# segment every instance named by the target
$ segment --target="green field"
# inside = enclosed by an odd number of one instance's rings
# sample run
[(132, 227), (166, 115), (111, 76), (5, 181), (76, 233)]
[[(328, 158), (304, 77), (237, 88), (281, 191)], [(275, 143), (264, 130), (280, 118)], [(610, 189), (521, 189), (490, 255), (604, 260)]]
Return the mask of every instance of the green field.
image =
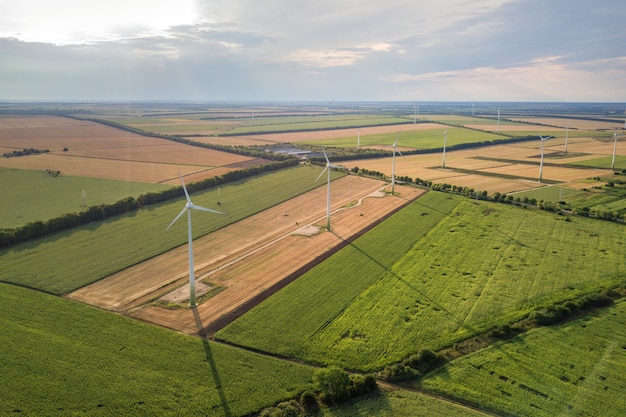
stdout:
[(430, 192), (365, 235), (218, 333), (216, 337), (241, 345), (315, 362), (336, 364), (352, 369), (372, 371), (426, 348), (436, 350), (502, 324), (515, 322), (533, 309), (561, 300), (572, 298), (597, 288), (623, 282), (625, 273), (626, 237), (624, 226), (585, 218), (576, 218), (570, 222), (552, 213), (487, 202), (479, 202), (442, 193)]
[(309, 131), (371, 126), (396, 124), (409, 122), (407, 119), (398, 117), (374, 115), (336, 115), (331, 119), (327, 116), (299, 116), (281, 117), (261, 118), (247, 121), (242, 125), (224, 133), (231, 135), (239, 135), (257, 133), (276, 133), (294, 131)]
[(560, 415), (609, 416), (623, 415), (626, 405), (626, 339), (626, 300), (563, 325), (533, 330), (506, 342), (499, 343), (456, 360), (427, 377), (422, 384), (425, 389), (491, 409), (502, 415), (544, 416), (548, 417)]
[(418, 416), (437, 417), (479, 417), (488, 415), (460, 405), (450, 402), (431, 397), (427, 395), (406, 390), (386, 391), (383, 394), (372, 398), (363, 398), (344, 406), (333, 409), (323, 410), (319, 417), (414, 417)]
[[(58, 294), (64, 294), (149, 258), (186, 243), (186, 223), (178, 221), (167, 233), (166, 228), (184, 205), (184, 199), (178, 199), (98, 222), (92, 223), (0, 250), (0, 281), (14, 283)], [(313, 182), (319, 173), (319, 167), (295, 167), (227, 184), (221, 187), (220, 206), (217, 205), (217, 191), (213, 189), (191, 195), (194, 203), (202, 206), (228, 212), (228, 216), (208, 214), (194, 216), (193, 233), (196, 238), (305, 192), (322, 184)], [(333, 171), (334, 178), (343, 174)]]
[(313, 369), (300, 365), (263, 356), (177, 333), (68, 300), (5, 284), (0, 284), (0, 362), (3, 368), (0, 383), (0, 415), (84, 415), (103, 416), (126, 415), (191, 416), (205, 415), (226, 416), (245, 415), (291, 397), (310, 387)]
[[(576, 165), (579, 165), (587, 167), (599, 168), (603, 168), (610, 169), (612, 162), (612, 156), (606, 156), (593, 159), (582, 161), (576, 162)], [(626, 156), (616, 155), (615, 160), (614, 169), (619, 170), (626, 169)]]
[[(443, 126), (439, 129), (435, 129), (408, 131), (402, 131), (402, 126), (398, 126), (398, 132), (372, 135), (368, 135), (360, 134), (360, 146), (386, 146), (391, 147), (398, 136), (398, 146), (402, 148), (429, 149), (443, 148), (443, 132), (447, 130), (447, 137), (446, 146), (452, 146), (467, 143), (472, 143), (490, 141), (507, 138), (507, 136), (456, 127), (449, 127)], [(357, 144), (357, 133), (352, 131), (350, 136), (330, 139), (312, 141), (311, 144), (345, 147), (355, 147)]]
[(0, 211), (2, 215), (0, 222), (0, 228), (10, 228), (17, 227), (36, 220), (44, 221), (66, 213), (83, 211), (82, 191), (85, 190), (86, 196), (85, 203), (89, 206), (114, 203), (126, 197), (136, 197), (142, 194), (171, 188), (171, 185), (165, 185), (69, 176), (63, 176), (53, 177), (44, 171), (0, 168), (0, 188), (2, 192), (2, 198), (0, 202)]
[[(554, 186), (555, 187), (545, 187), (513, 194), (516, 197), (525, 197), (557, 203), (560, 199), (566, 203), (564, 207), (575, 210), (580, 210), (586, 207), (593, 211), (610, 212), (615, 212), (622, 216), (626, 214), (626, 188), (624, 185), (616, 184), (612, 187), (605, 185), (600, 187), (596, 186), (588, 188), (584, 190), (576, 190)], [(626, 181), (623, 176), (608, 176), (602, 179), (607, 182), (609, 179)], [(590, 179), (594, 184), (598, 181)]]

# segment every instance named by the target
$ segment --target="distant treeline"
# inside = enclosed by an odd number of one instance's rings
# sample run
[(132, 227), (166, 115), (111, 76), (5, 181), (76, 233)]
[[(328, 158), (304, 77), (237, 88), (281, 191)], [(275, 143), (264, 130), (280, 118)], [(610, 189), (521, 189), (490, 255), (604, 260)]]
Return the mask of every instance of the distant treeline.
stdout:
[(7, 152), (3, 154), (3, 157), (8, 158), (13, 157), (17, 157), (29, 155), (47, 153), (51, 151), (48, 149), (41, 150), (33, 148), (25, 148), (21, 150), (16, 150), (11, 152)]
[[(0, 229), (0, 247), (4, 247), (91, 222), (98, 221), (114, 216), (130, 212), (146, 206), (181, 197), (184, 193), (182, 187), (175, 187), (157, 192), (142, 194), (136, 198), (128, 197), (111, 204), (103, 204), (90, 207), (80, 212), (67, 213), (45, 221), (37, 220), (16, 228)], [(284, 168), (297, 165), (299, 161), (293, 158), (282, 161), (277, 161), (269, 164), (232, 171), (216, 177), (209, 178), (196, 182), (187, 185), (188, 191), (192, 193), (241, 179)]]

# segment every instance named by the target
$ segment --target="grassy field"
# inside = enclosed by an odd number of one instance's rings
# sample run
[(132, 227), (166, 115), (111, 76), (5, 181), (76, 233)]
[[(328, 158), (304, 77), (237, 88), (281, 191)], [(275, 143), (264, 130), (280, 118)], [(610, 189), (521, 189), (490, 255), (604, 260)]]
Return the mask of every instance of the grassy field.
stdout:
[(306, 116), (276, 117), (252, 120), (227, 132), (229, 135), (272, 132), (305, 131), (354, 127), (385, 125), (403, 123), (407, 123), (408, 119), (389, 116), (379, 116), (373, 115), (369, 116), (337, 115), (331, 119), (327, 116)]
[(0, 168), (0, 188), (3, 196), (0, 202), (0, 210), (3, 214), (0, 223), (0, 228), (7, 228), (16, 227), (37, 220), (45, 220), (56, 217), (68, 212), (79, 212), (85, 209), (83, 205), (82, 190), (86, 193), (85, 203), (89, 206), (114, 203), (126, 197), (136, 197), (143, 193), (154, 192), (173, 187), (169, 185), (165, 185), (69, 176), (62, 176), (54, 177), (43, 171)]
[[(446, 146), (452, 146), (465, 143), (471, 143), (496, 140), (507, 138), (505, 136), (456, 127), (436, 129), (406, 131), (402, 131), (402, 126), (398, 126), (398, 131), (391, 133), (371, 135), (361, 135), (360, 140), (361, 146), (376, 146), (383, 145), (391, 147), (398, 136), (398, 146), (402, 149), (406, 148), (423, 149), (443, 148), (443, 132), (447, 130), (447, 137)], [(321, 145), (351, 147), (355, 146), (355, 137), (353, 133), (351, 136), (335, 139), (317, 140), (310, 143)]]
[[(0, 251), (0, 281), (15, 283), (59, 294), (66, 293), (187, 242), (185, 222), (179, 222), (166, 232), (166, 228), (184, 205), (184, 199), (179, 199), (137, 211), (101, 222), (92, 223), (8, 248)], [(198, 237), (321, 185), (313, 182), (319, 173), (319, 168), (295, 167), (224, 185), (221, 189), (220, 206), (217, 205), (217, 190), (213, 189), (191, 195), (194, 203), (202, 206), (227, 212), (229, 216), (211, 215), (195, 215), (193, 227), (194, 237)], [(333, 171), (334, 176), (343, 175)]]
[(100, 416), (123, 415), (195, 416), (199, 415), (234, 416), (245, 415), (297, 394), (310, 386), (313, 369), (183, 335), (78, 303), (10, 285), (0, 284), (0, 334), (2, 373), (0, 380), (0, 415), (87, 415)]
[(397, 361), (424, 348), (438, 349), (501, 324), (514, 322), (537, 307), (576, 296), (596, 288), (623, 281), (626, 270), (623, 260), (626, 255), (624, 226), (579, 217), (570, 222), (553, 214), (431, 192), (386, 221), (220, 332), (218, 337), (238, 344), (321, 363), (333, 363), (349, 368), (369, 371)]
[(546, 187), (534, 190), (527, 191), (515, 194), (516, 197), (525, 197), (557, 203), (560, 199), (566, 202), (565, 207), (576, 210), (580, 210), (586, 207), (592, 210), (601, 211), (615, 212), (621, 215), (626, 214), (626, 186), (617, 184), (611, 187), (606, 185), (609, 179), (626, 181), (623, 176), (608, 176), (602, 179), (604, 183), (602, 186), (598, 185), (581, 190), (576, 190), (558, 187)]
[(326, 409), (321, 412), (320, 417), (413, 417), (417, 416), (440, 417), (478, 417), (488, 415), (481, 412), (443, 400), (438, 399), (419, 393), (403, 390), (398, 390), (394, 391), (386, 391), (381, 395), (374, 397), (363, 398), (348, 405), (334, 409)]
[(502, 415), (547, 416), (563, 415), (612, 416), (623, 415), (626, 405), (626, 397), (622, 396), (626, 389), (626, 302), (622, 301), (612, 306), (563, 325), (534, 330), (506, 342), (499, 343), (477, 352), (457, 359), (424, 380), (422, 386), (428, 390), (494, 410)]
[[(612, 156), (603, 157), (577, 162), (576, 165), (598, 168), (605, 168), (610, 169), (612, 161)], [(626, 156), (616, 155), (614, 169), (619, 170), (626, 169)]]

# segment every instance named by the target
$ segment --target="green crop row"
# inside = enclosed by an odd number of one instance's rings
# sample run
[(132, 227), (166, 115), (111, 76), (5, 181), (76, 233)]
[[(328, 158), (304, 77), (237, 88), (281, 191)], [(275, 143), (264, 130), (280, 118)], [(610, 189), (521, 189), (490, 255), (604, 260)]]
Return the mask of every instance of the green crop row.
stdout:
[(597, 416), (620, 415), (626, 408), (626, 399), (622, 394), (626, 389), (626, 302), (622, 301), (612, 306), (563, 325), (533, 330), (509, 341), (495, 344), (488, 348), (460, 358), (440, 369), (423, 381), (423, 387), (439, 394), (496, 411), (497, 414), (535, 416), (574, 415)]
[(335, 363), (349, 368), (371, 371), (425, 349), (436, 350), (497, 326), (518, 320), (536, 308), (620, 282), (626, 272), (626, 235), (621, 225), (584, 218), (567, 221), (554, 214), (431, 192), (385, 222), (219, 333), (218, 337), (243, 345), (323, 363)]
[(302, 392), (311, 386), (313, 369), (300, 365), (262, 356), (194, 337), (186, 336), (68, 300), (5, 284), (0, 284), (0, 362), (3, 368), (0, 383), (0, 415), (91, 415), (98, 416), (127, 415), (196, 416), (200, 415), (233, 416), (246, 415)]
[[(179, 222), (166, 232), (166, 228), (184, 205), (184, 198), (158, 204), (99, 222), (94, 222), (0, 250), (0, 281), (10, 282), (59, 294), (63, 294), (90, 283), (187, 242), (186, 222)], [(198, 205), (227, 212), (230, 216), (220, 216), (211, 214), (194, 216), (194, 238), (199, 237), (317, 187), (320, 183), (312, 183), (320, 172), (318, 167), (294, 167), (227, 184), (221, 187), (219, 207), (216, 188), (192, 194), (192, 200)], [(333, 171), (335, 177), (343, 174)]]

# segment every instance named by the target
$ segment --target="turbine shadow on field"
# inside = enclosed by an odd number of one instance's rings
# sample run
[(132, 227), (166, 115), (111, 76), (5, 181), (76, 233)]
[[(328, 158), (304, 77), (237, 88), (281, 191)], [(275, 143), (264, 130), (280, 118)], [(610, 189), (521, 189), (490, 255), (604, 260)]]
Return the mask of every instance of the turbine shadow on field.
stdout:
[(228, 417), (232, 416), (222, 385), (220, 377), (217, 368), (205, 330), (198, 312), (197, 307), (193, 307), (192, 309), (199, 336), (200, 336), (205, 352), (207, 361), (209, 364), (214, 381), (216, 390), (219, 396), (222, 407), (224, 411), (224, 415)]
[(343, 241), (346, 245), (351, 247), (376, 264), (388, 274), (396, 279), (427, 300), (441, 312), (449, 317), (452, 321), (456, 322), (458, 326), (466, 329), (473, 333), (477, 333), (477, 330), (468, 325), (462, 320), (457, 317), (445, 307), (418, 288), (398, 275), (391, 269), (357, 246), (352, 242), (348, 242), (343, 238), (332, 231), (331, 231), (337, 238)]

